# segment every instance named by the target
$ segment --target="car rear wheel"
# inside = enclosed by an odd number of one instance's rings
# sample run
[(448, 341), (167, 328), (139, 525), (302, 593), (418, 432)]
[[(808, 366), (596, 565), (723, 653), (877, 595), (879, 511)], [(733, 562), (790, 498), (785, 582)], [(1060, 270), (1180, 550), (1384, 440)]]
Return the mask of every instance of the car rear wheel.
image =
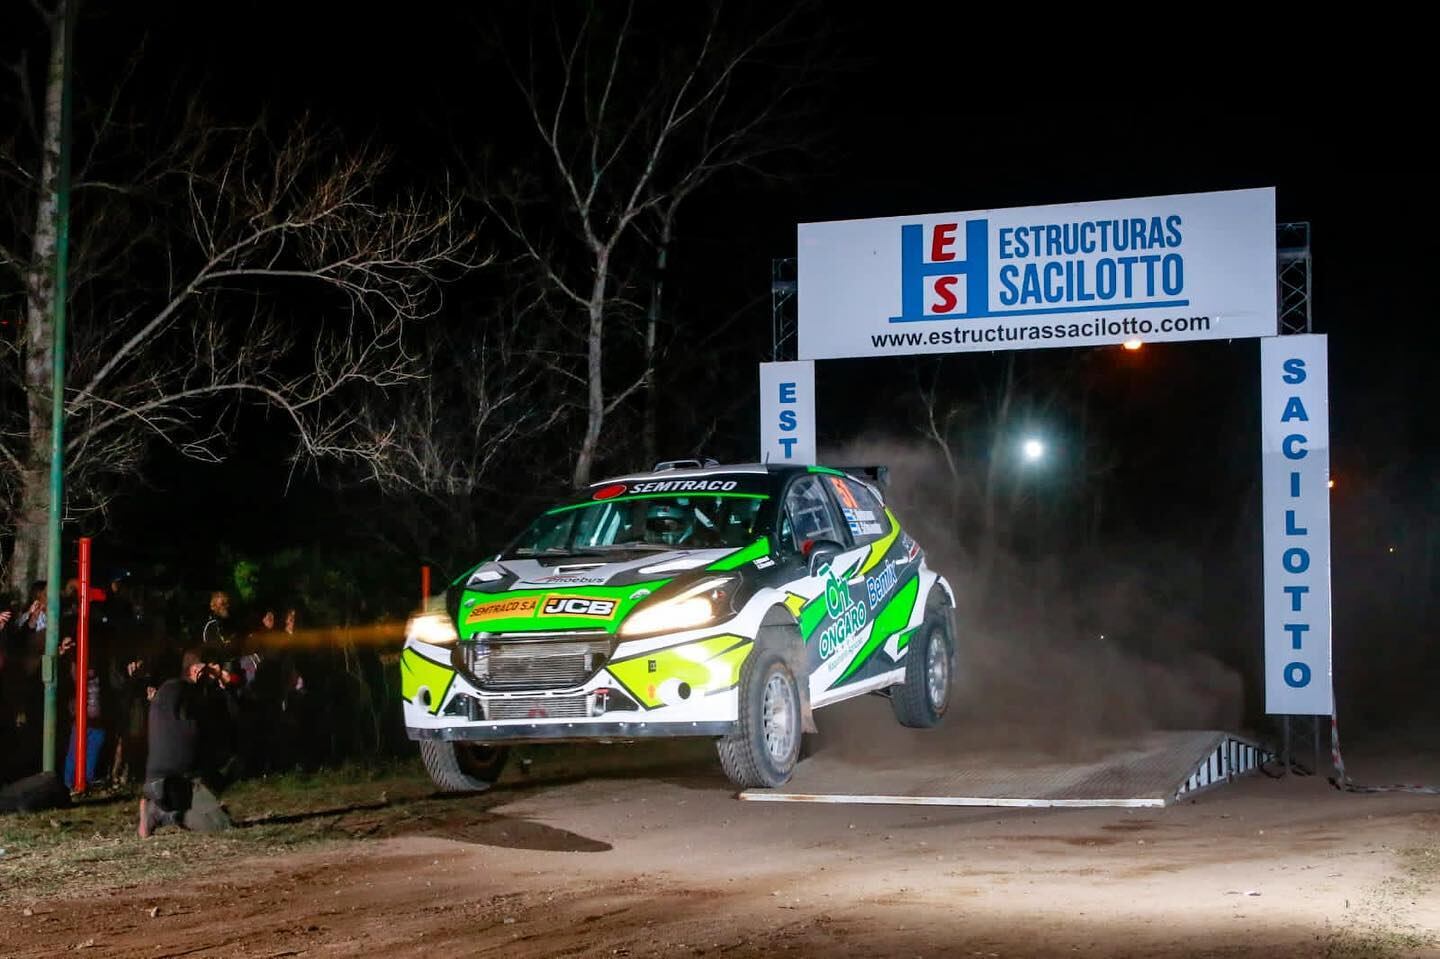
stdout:
[(941, 723), (950, 703), (955, 660), (954, 650), (944, 616), (945, 610), (934, 610), (917, 631), (906, 657), (905, 680), (890, 691), (893, 713), (902, 725), (913, 728), (931, 728)]
[(420, 741), (420, 752), (426, 769), (438, 789), (443, 792), (476, 792), (488, 789), (497, 781), (508, 757), (508, 750), (502, 747), (428, 739)]
[(781, 786), (788, 781), (799, 758), (802, 736), (801, 700), (796, 679), (781, 655), (773, 649), (752, 654), (744, 666), (739, 687), (739, 718), (736, 732), (717, 741), (717, 750), (723, 768), (732, 782), (741, 788)]

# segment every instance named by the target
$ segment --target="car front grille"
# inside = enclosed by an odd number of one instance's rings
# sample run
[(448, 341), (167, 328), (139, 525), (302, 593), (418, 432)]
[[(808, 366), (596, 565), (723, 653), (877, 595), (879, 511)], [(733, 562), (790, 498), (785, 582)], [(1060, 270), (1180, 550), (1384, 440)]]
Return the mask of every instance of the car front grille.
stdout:
[(482, 689), (564, 689), (583, 685), (605, 665), (611, 653), (611, 640), (607, 636), (600, 639), (543, 641), (528, 640), (512, 641), (497, 639), (462, 644), (465, 669)]
[(507, 720), (533, 718), (583, 718), (589, 715), (586, 694), (569, 696), (522, 696), (498, 698), (488, 698), (485, 702), (486, 718), (490, 720)]

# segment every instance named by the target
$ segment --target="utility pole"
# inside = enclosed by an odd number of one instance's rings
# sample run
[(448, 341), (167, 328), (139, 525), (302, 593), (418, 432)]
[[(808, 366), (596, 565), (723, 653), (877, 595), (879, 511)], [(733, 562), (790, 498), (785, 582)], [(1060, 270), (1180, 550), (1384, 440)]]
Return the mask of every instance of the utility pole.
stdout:
[[(54, 772), (56, 768), (58, 731), (58, 653), (60, 640), (61, 572), (61, 534), (63, 510), (63, 457), (64, 389), (68, 260), (68, 243), (72, 110), (72, 56), (76, 0), (60, 0), (55, 15), (60, 36), (52, 41), (52, 62), (56, 51), (62, 59), (61, 122), (58, 171), (55, 186), (57, 194), (56, 209), (55, 293), (53, 303), (53, 369), (48, 552), (46, 641), (42, 669), (44, 688), (43, 744), (42, 771)], [(85, 709), (82, 701), (77, 708)]]

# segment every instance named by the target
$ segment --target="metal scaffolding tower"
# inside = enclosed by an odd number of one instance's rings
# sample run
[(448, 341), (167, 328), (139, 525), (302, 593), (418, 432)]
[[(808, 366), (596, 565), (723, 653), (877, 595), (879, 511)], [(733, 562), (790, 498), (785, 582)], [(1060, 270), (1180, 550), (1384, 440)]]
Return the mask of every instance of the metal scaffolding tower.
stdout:
[(772, 258), (772, 280), (771, 287), (772, 309), (772, 362), (794, 359), (797, 346), (797, 271), (795, 258)]
[(1280, 335), (1309, 333), (1313, 331), (1312, 303), (1312, 275), (1310, 241), (1310, 224), (1306, 222), (1277, 224), (1277, 289), (1278, 331)]

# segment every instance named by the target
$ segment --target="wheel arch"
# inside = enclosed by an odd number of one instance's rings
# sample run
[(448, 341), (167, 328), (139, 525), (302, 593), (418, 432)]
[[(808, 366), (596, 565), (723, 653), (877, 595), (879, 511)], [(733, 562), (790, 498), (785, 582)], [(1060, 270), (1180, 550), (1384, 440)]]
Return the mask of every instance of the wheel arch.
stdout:
[(756, 650), (771, 649), (781, 653), (795, 678), (801, 701), (802, 730), (807, 733), (819, 732), (813, 718), (813, 711), (810, 698), (809, 677), (806, 667), (806, 646), (800, 632), (798, 620), (783, 603), (775, 603), (766, 612), (757, 631), (755, 642)]
[(944, 604), (953, 611), (957, 605), (954, 591), (944, 576), (936, 572), (927, 599), (927, 605), (935, 601), (937, 597), (943, 597)]

